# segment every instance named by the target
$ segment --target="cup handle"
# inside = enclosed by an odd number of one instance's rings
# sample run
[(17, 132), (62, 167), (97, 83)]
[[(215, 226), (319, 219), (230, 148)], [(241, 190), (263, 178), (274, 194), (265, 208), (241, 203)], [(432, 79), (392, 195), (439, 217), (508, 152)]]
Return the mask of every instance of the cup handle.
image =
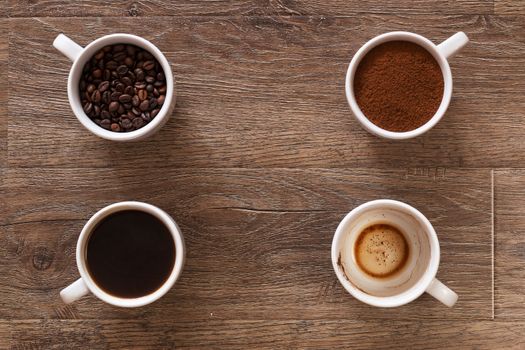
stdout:
[(53, 46), (72, 61), (74, 62), (79, 56), (83, 52), (83, 48), (64, 34), (60, 34), (54, 39)]
[(461, 50), (470, 40), (464, 32), (458, 32), (441, 43), (437, 47), (438, 51), (447, 59), (451, 57)]
[(426, 291), (428, 293), (441, 302), (447, 306), (450, 307), (454, 306), (458, 299), (458, 295), (456, 293), (441, 282), (438, 279), (434, 278), (430, 284)]
[(89, 290), (82, 278), (78, 278), (75, 282), (63, 289), (60, 293), (60, 295), (64, 303), (69, 304), (75, 301), (88, 294)]

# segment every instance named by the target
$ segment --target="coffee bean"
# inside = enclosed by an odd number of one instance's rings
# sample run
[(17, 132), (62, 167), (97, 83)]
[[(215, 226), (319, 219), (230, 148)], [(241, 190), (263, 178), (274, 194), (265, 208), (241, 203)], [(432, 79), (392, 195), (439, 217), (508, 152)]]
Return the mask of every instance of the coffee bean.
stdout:
[(122, 119), (121, 124), (123, 128), (128, 130), (129, 129), (133, 126), (131, 121), (130, 120), (126, 118), (127, 119)]
[(118, 91), (114, 91), (111, 95), (111, 98), (109, 98), (113, 101), (117, 101), (122, 94), (122, 93)]
[(99, 126), (114, 132), (126, 132), (139, 129), (147, 124), (157, 115), (165, 101), (165, 95), (167, 90), (164, 71), (152, 54), (136, 46), (127, 44), (119, 44), (105, 46), (94, 54), (88, 62), (84, 65), (79, 83), (79, 94), (84, 112)]
[(83, 109), (86, 114), (90, 114), (93, 108), (93, 104), (90, 102), (86, 102), (83, 107)]
[(143, 69), (147, 71), (152, 70), (155, 66), (155, 62), (151, 60), (147, 60), (149, 61), (144, 62)]
[[(144, 111), (148, 110), (149, 106), (149, 101), (147, 100), (145, 100), (141, 102), (139, 106), (140, 110)], [(143, 89), (142, 91), (144, 91)]]
[(118, 102), (114, 101), (110, 103), (108, 108), (109, 112), (115, 112), (119, 109), (120, 105)]
[(132, 97), (131, 96), (127, 94), (124, 94), (119, 97), (119, 102), (124, 103), (132, 102), (131, 101)]
[(92, 102), (97, 103), (97, 104), (100, 103), (101, 99), (101, 94), (99, 90), (95, 90), (92, 95), (91, 100), (92, 98)]
[(111, 125), (111, 121), (108, 119), (103, 119), (102, 121), (101, 119), (100, 126), (102, 127), (109, 130)]
[(126, 65), (122, 65), (117, 68), (117, 73), (122, 76), (126, 74), (128, 71), (128, 67)]
[(98, 89), (101, 93), (102, 93), (109, 89), (110, 85), (109, 81), (103, 81), (99, 84)]
[(128, 77), (124, 77), (121, 79), (122, 83), (123, 83), (127, 86), (131, 86), (133, 84), (132, 80)]
[(140, 102), (140, 99), (138, 95), (134, 95), (132, 98), (132, 105), (135, 107), (139, 106)]
[(135, 90), (133, 86), (127, 86), (124, 91), (124, 93), (132, 96), (135, 94)]
[(101, 78), (102, 76), (102, 70), (100, 69), (96, 69), (92, 72), (92, 76), (95, 78)]
[(141, 101), (146, 100), (147, 96), (147, 91), (145, 90), (139, 90), (137, 93), (138, 96)]
[(138, 117), (132, 120), (132, 122), (133, 126), (137, 129), (141, 128), (144, 124), (144, 120), (142, 118)]
[(118, 63), (115, 61), (112, 60), (106, 63), (106, 68), (110, 70), (114, 70), (118, 67)]

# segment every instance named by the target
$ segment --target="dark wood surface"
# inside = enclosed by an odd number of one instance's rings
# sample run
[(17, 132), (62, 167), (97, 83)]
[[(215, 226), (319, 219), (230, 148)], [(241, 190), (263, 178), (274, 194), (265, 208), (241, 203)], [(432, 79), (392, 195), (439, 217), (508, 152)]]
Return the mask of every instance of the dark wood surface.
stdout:
[[(0, 349), (218, 348), (308, 348), (313, 349), (426, 348), (525, 349), (525, 338), (525, 108), (525, 4), (521, 1), (281, 1), (81, 1), (2, 1), (0, 9), (0, 79), (6, 83), (0, 90), (0, 265)], [(67, 101), (66, 83), (70, 62), (50, 45), (61, 31), (84, 45), (97, 37), (114, 32), (127, 32), (147, 37), (167, 55), (174, 71), (178, 100), (172, 119), (158, 134), (143, 142), (122, 145), (100, 140), (83, 129), (72, 114)], [(421, 210), (437, 228), (443, 254), (438, 277), (461, 296), (456, 307), (449, 310), (427, 295), (404, 307), (385, 310), (366, 306), (351, 297), (338, 283), (330, 263), (330, 243), (341, 218), (355, 206), (377, 197), (404, 200)], [(458, 30), (466, 31), (472, 42), (450, 62), (454, 78), (453, 101), (443, 121), (427, 135), (406, 142), (389, 142), (366, 134), (352, 117), (344, 95), (344, 74), (354, 52), (369, 38), (389, 30), (413, 30), (439, 43)], [(180, 281), (164, 298), (142, 309), (111, 308), (90, 295), (67, 307), (59, 300), (58, 291), (78, 277), (74, 255), (77, 237), (86, 220), (101, 207), (120, 200), (143, 200), (167, 210), (181, 226), (188, 248), (187, 263)]]

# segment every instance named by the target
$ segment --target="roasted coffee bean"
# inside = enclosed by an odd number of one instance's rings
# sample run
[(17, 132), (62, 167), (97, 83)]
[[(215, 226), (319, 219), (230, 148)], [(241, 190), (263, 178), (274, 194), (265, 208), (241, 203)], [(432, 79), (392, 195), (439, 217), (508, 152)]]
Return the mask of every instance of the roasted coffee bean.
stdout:
[(115, 61), (112, 60), (106, 63), (106, 69), (113, 70), (114, 70), (118, 67), (118, 63)]
[(84, 65), (79, 83), (79, 91), (82, 107), (87, 116), (102, 128), (116, 132), (127, 132), (139, 129), (147, 124), (158, 115), (165, 101), (165, 95), (167, 90), (164, 71), (153, 55), (141, 48), (126, 44), (105, 46), (94, 54), (88, 62)]
[(83, 105), (83, 109), (86, 114), (90, 114), (93, 109), (93, 104), (91, 102), (87, 102)]
[(128, 67), (126, 65), (122, 65), (117, 68), (117, 73), (122, 76), (126, 74), (128, 71)]
[(110, 99), (112, 100), (110, 101), (117, 101), (122, 94), (122, 93), (118, 91), (114, 91), (111, 95)]
[(145, 90), (139, 90), (137, 93), (138, 96), (141, 101), (146, 100), (147, 96), (147, 91)]
[(101, 119), (100, 126), (102, 127), (109, 130), (111, 125), (111, 121), (108, 119), (103, 119), (102, 121)]
[(101, 94), (99, 90), (95, 90), (92, 95), (91, 99), (93, 103), (95, 103), (99, 104), (101, 100)]
[(98, 89), (101, 93), (102, 93), (109, 89), (110, 85), (109, 81), (103, 81), (99, 84)]
[(109, 112), (115, 112), (119, 109), (120, 105), (118, 102), (114, 101), (110, 103), (108, 108)]
[(115, 89), (117, 91), (123, 93), (125, 89), (125, 84), (119, 82), (116, 86)]
[(124, 103), (126, 103), (131, 102), (132, 96), (131, 96), (127, 94), (124, 94), (119, 97), (119, 102)]
[(147, 60), (149, 61), (144, 62), (143, 67), (143, 69), (147, 71), (152, 70), (155, 66), (155, 62), (151, 60)]
[(153, 83), (154, 83), (155, 79), (153, 76), (149, 76), (149, 75), (145, 77), (145, 81), (150, 84)]
[(133, 86), (127, 86), (124, 91), (124, 93), (132, 96), (135, 94), (135, 90), (134, 90)]
[(149, 107), (149, 101), (147, 100), (145, 100), (140, 103), (139, 108), (142, 111), (147, 111)]
[(132, 122), (133, 126), (137, 129), (141, 128), (144, 124), (144, 120), (142, 118), (138, 117), (132, 120)]
[(140, 102), (140, 99), (138, 95), (134, 95), (132, 98), (132, 105), (135, 107), (139, 106)]
[(131, 121), (130, 120), (126, 118), (127, 119), (122, 119), (121, 121), (121, 125), (124, 129), (128, 130), (133, 126)]

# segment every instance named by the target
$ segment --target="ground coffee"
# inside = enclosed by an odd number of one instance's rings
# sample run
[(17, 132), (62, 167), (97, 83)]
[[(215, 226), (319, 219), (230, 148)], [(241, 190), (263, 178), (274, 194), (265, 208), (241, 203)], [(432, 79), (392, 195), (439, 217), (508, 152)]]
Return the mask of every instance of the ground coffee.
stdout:
[(84, 112), (98, 125), (105, 129), (117, 132), (127, 132), (139, 129), (146, 125), (158, 114), (164, 103), (167, 87), (164, 73), (160, 64), (150, 52), (133, 45), (116, 44), (104, 47), (99, 51), (85, 64), (79, 84), (80, 96)]
[(438, 63), (426, 49), (414, 43), (406, 41), (391, 41), (379, 45), (368, 52), (357, 67), (354, 80), (354, 91), (356, 100), (361, 110), (370, 121), (382, 129), (397, 132), (404, 132), (413, 130), (423, 125), (433, 117), (439, 106), (443, 96), (444, 82), (442, 73)]

